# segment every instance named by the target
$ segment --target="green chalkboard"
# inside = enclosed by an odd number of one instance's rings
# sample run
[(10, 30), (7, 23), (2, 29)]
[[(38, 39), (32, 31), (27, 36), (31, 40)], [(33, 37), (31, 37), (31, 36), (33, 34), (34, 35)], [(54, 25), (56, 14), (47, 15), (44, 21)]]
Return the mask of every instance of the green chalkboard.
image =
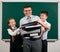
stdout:
[(10, 39), (10, 37), (8, 33), (7, 34), (8, 23), (7, 23), (9, 18), (13, 17), (14, 18), (15, 18), (17, 24), (19, 27), (19, 22), (22, 17), (24, 16), (23, 9), (25, 5), (30, 5), (31, 6), (33, 11), (33, 15), (38, 15), (39, 16), (41, 11), (44, 10), (48, 11), (48, 17), (47, 21), (51, 23), (51, 29), (48, 34), (48, 39), (58, 39), (58, 3), (56, 2), (2, 2), (2, 39)]

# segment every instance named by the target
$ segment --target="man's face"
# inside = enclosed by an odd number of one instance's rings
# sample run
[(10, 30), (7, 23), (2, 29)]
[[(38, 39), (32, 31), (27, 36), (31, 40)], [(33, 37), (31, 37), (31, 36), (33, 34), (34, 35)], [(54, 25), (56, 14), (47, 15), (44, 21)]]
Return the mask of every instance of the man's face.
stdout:
[(40, 15), (40, 19), (43, 21), (45, 21), (46, 20), (48, 16), (44, 13), (41, 13)]
[(32, 16), (32, 10), (29, 6), (28, 8), (24, 8), (24, 12), (25, 16), (28, 16), (28, 18), (31, 14)]

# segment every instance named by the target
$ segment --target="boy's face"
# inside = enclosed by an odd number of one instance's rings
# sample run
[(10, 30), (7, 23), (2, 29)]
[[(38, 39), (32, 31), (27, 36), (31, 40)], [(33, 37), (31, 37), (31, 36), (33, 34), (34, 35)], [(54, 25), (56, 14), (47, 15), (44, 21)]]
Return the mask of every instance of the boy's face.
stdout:
[(40, 15), (40, 19), (43, 21), (45, 21), (46, 20), (48, 16), (44, 13), (41, 13)]
[(28, 8), (24, 8), (24, 12), (25, 16), (28, 16), (28, 18), (31, 14), (32, 16), (32, 10), (29, 6)]
[(8, 26), (9, 25), (11, 27), (15, 27), (16, 25), (16, 23), (14, 19), (10, 19), (9, 22)]

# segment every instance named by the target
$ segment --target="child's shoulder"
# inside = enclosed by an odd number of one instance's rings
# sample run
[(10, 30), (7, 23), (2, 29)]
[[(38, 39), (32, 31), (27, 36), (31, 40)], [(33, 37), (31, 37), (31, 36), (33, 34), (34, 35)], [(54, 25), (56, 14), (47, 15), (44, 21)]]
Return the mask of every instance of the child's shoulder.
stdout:
[(12, 29), (8, 28), (7, 31)]
[(47, 25), (51, 26), (51, 23), (50, 22), (46, 22), (47, 24)]

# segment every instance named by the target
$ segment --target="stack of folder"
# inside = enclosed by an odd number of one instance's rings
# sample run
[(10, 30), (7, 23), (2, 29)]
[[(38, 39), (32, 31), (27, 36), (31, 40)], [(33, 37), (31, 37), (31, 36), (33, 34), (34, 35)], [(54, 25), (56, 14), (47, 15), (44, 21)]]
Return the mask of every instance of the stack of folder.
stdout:
[(32, 22), (26, 24), (23, 24), (22, 27), (21, 34), (28, 34), (35, 33), (39, 33), (40, 31), (41, 25), (36, 21)]

